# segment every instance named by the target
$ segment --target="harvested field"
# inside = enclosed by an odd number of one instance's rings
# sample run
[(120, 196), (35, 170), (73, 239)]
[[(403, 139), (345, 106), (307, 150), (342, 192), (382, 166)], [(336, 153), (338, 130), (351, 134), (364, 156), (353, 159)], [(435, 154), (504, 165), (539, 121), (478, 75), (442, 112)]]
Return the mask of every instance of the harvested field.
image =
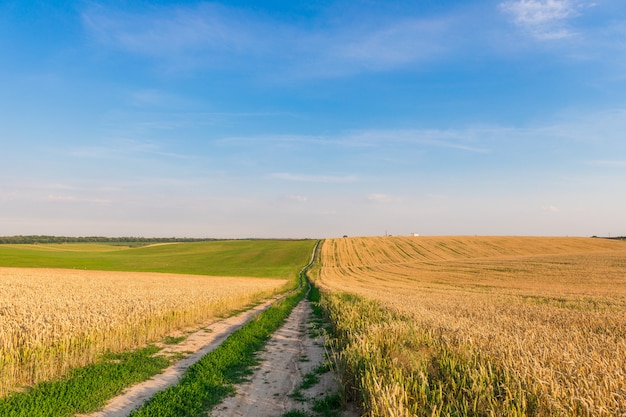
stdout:
[(585, 238), (490, 237), (382, 237), (326, 240), (322, 249), (322, 267), (316, 282), (330, 294), (350, 293), (361, 296), (361, 301), (334, 295), (329, 298), (329, 307), (346, 333), (358, 332), (344, 353), (345, 361), (369, 365), (353, 372), (360, 373), (366, 408), (376, 415), (443, 415), (460, 412), (464, 415), (551, 415), (612, 416), (626, 414), (626, 242)]
[(137, 347), (158, 340), (173, 331), (226, 314), (284, 290), (288, 280), (151, 273), (90, 271), (58, 269), (0, 268), (0, 395), (4, 395), (10, 390), (58, 376), (72, 368), (90, 363), (105, 351), (120, 351)]

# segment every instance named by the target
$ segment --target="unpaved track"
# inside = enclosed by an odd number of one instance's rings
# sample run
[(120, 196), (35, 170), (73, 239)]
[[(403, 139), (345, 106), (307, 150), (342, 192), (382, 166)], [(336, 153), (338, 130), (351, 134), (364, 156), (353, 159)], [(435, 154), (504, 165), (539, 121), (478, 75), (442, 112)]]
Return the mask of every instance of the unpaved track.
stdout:
[(272, 337), (259, 357), (261, 362), (248, 382), (238, 385), (236, 396), (227, 398), (208, 415), (215, 417), (270, 417), (279, 416), (293, 409), (309, 409), (314, 399), (321, 399), (326, 395), (338, 392), (338, 385), (331, 371), (320, 375), (320, 382), (307, 390), (302, 390), (303, 396), (311, 400), (304, 402), (297, 401), (290, 396), (300, 387), (303, 376), (318, 367), (324, 360), (323, 337), (312, 338), (307, 325), (311, 314), (311, 306), (307, 300), (303, 300), (294, 309), (285, 323)]
[(242, 313), (213, 323), (191, 334), (183, 341), (175, 345), (168, 345), (163, 349), (162, 354), (178, 353), (185, 354), (184, 358), (178, 361), (169, 367), (162, 373), (155, 376), (150, 379), (125, 390), (123, 394), (111, 399), (101, 411), (79, 416), (84, 417), (126, 417), (134, 410), (140, 407), (156, 393), (176, 384), (188, 368), (199, 360), (205, 355), (219, 346), (227, 337), (240, 328), (251, 319), (270, 306), (277, 299), (274, 298), (268, 301)]
[[(239, 405), (232, 405), (233, 410), (246, 408), (255, 410), (242, 414), (223, 414), (227, 415), (268, 416), (278, 415), (272, 410), (287, 410), (304, 407), (287, 396), (300, 384), (302, 376), (321, 364), (324, 356), (323, 341), (321, 337), (314, 339), (310, 337), (306, 326), (311, 313), (310, 301), (303, 300), (294, 308), (287, 321), (273, 336), (266, 346), (266, 351), (259, 357), (263, 362), (248, 385), (254, 388), (238, 387), (238, 396), (227, 400), (236, 400), (242, 390), (247, 390), (246, 399)], [(101, 411), (74, 417), (126, 417), (133, 411), (139, 408), (158, 392), (178, 383), (188, 368), (217, 347), (229, 336), (282, 296), (271, 299), (256, 307), (232, 317), (213, 323), (191, 334), (183, 342), (164, 348), (161, 354), (184, 354), (184, 358), (178, 361), (161, 373), (144, 382), (127, 389), (120, 395), (111, 399)], [(307, 397), (322, 396), (329, 392), (336, 392), (337, 385), (331, 373), (326, 373), (315, 387), (307, 390)], [(302, 269), (301, 274), (313, 263), (317, 249), (316, 245), (309, 263)], [(221, 405), (217, 410), (228, 411), (228, 405)]]

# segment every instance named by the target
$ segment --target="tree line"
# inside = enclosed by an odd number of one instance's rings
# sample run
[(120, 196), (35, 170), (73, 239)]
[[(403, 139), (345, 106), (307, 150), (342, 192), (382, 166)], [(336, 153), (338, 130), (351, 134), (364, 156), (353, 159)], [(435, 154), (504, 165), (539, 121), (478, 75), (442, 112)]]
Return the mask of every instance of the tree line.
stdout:
[(94, 236), (76, 237), (60, 236), (38, 235), (29, 235), (25, 236), (19, 235), (17, 236), (0, 236), (0, 244), (29, 244), (72, 243), (137, 243), (146, 244), (161, 243), (184, 242), (193, 242), (219, 240), (211, 238), (188, 238), (166, 237), (112, 237)]

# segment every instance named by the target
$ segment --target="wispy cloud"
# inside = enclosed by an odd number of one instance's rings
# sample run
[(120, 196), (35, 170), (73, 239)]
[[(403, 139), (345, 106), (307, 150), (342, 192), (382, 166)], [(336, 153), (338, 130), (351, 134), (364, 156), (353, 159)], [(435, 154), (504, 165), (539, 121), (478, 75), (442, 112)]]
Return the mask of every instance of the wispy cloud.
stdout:
[(240, 137), (229, 137), (220, 139), (215, 142), (225, 145), (256, 145), (285, 147), (290, 146), (330, 146), (346, 148), (371, 148), (388, 147), (392, 144), (401, 144), (426, 148), (445, 148), (474, 153), (488, 153), (492, 150), (482, 145), (484, 136), (491, 136), (495, 130), (503, 130), (496, 128), (468, 128), (466, 129), (376, 129), (349, 131), (333, 135), (275, 135)]
[(392, 70), (436, 59), (447, 50), (454, 37), (454, 28), (460, 23), (450, 16), (423, 18), (416, 16), (404, 16), (391, 19), (362, 19), (352, 16), (348, 19), (322, 17), (312, 25), (298, 25), (241, 9), (214, 4), (203, 3), (195, 6), (154, 6), (140, 14), (127, 12), (104, 6), (89, 6), (82, 14), (83, 27), (99, 44), (111, 49), (157, 59), (171, 70), (194, 70), (200, 68), (228, 66), (237, 61), (239, 70), (266, 68), (282, 68), (281, 77), (289, 70), (291, 76), (306, 77), (331, 77), (348, 75), (359, 72)]
[(133, 140), (121, 140), (112, 140), (100, 145), (93, 145), (79, 146), (62, 149), (55, 149), (54, 152), (64, 154), (74, 158), (89, 159), (110, 159), (117, 160), (141, 157), (153, 157), (173, 159), (187, 159), (192, 158), (192, 156), (165, 150), (161, 145), (155, 142), (148, 142)]
[(100, 198), (87, 198), (82, 196), (72, 195), (68, 195), (52, 194), (45, 197), (44, 202), (61, 203), (77, 203), (75, 204), (83, 203), (99, 205), (110, 205), (113, 203), (112, 200)]
[(569, 18), (578, 14), (577, 7), (577, 3), (567, 0), (519, 0), (515, 1), (508, 1), (501, 4), (503, 9), (513, 14), (516, 22), (520, 24), (537, 25), (548, 23)]
[(271, 179), (272, 178), (281, 180), (298, 182), (321, 183), (353, 183), (358, 181), (358, 177), (353, 175), (343, 176), (317, 175), (294, 174), (290, 173), (273, 173), (269, 175)]
[(111, 193), (110, 191), (103, 188), (98, 185), (81, 183), (78, 180), (75, 184), (39, 181), (35, 182), (22, 178), (11, 180), (11, 185), (3, 187), (0, 202), (20, 202), (32, 204), (44, 204), (49, 203), (66, 204), (64, 203), (73, 204), (107, 205), (112, 204), (112, 199), (103, 196)]
[[(315, 78), (333, 78), (427, 67), (451, 59), (458, 60), (478, 49), (483, 54), (499, 54), (502, 47), (489, 48), (505, 41), (508, 50), (507, 36), (502, 36), (503, 40), (494, 40), (493, 34), (498, 32), (502, 15), (532, 38), (542, 41), (572, 39), (582, 39), (577, 51), (567, 51), (576, 56), (592, 56), (600, 43), (607, 49), (623, 51), (620, 35), (624, 23), (613, 18), (598, 26), (586, 18), (584, 26), (578, 23), (593, 7), (599, 14), (611, 12), (590, 0), (500, 0), (497, 8), (473, 5), (428, 15), (416, 12), (400, 15), (391, 13), (371, 18), (372, 11), (365, 7), (361, 10), (352, 9), (349, 15), (334, 14), (328, 11), (311, 17), (306, 23), (292, 21), (246, 9), (212, 3), (202, 3), (194, 5), (154, 5), (137, 13), (100, 5), (86, 7), (82, 14), (83, 27), (97, 45), (112, 53), (120, 52), (150, 59), (161, 72), (184, 73), (226, 68), (232, 73), (254, 74), (260, 80), (278, 82)], [(137, 104), (151, 104), (161, 100), (159, 96), (148, 91), (135, 97)]]
[(383, 193), (374, 193), (367, 195), (367, 197), (366, 197), (368, 201), (380, 204), (387, 204), (397, 202), (401, 202), (403, 199), (399, 197)]
[(512, 16), (514, 23), (526, 30), (535, 38), (547, 40), (552, 39), (561, 39), (573, 36), (575, 32), (568, 23), (568, 21), (581, 15), (583, 9), (594, 6), (594, 3), (577, 0), (511, 0), (500, 3), (500, 9)]
[(154, 89), (136, 89), (138, 90), (133, 90), (128, 93), (128, 103), (134, 107), (141, 108), (164, 108), (189, 107), (195, 104), (193, 101), (186, 98), (177, 93), (172, 93), (164, 90)]
[(387, 129), (359, 131), (347, 134), (341, 141), (348, 144), (358, 145), (362, 146), (367, 145), (374, 146), (372, 145), (406, 144), (415, 145), (425, 147), (433, 147), (446, 148), (476, 153), (489, 153), (490, 149), (480, 146), (481, 140), (487, 130), (493, 130), (490, 128), (469, 128), (456, 130), (452, 129)]
[(547, 206), (543, 206), (542, 209), (544, 212), (553, 213), (557, 213), (561, 211), (557, 206), (553, 205), (549, 205)]
[(308, 33), (310, 50), (306, 52), (316, 58), (309, 65), (308, 72), (314, 75), (328, 76), (347, 75), (359, 72), (384, 71), (413, 66), (438, 60), (448, 52), (451, 46), (455, 24), (459, 24), (454, 18), (446, 16), (426, 19), (409, 16), (375, 24), (363, 25), (345, 25), (320, 34)]
[(192, 52), (210, 48), (214, 50), (250, 50), (259, 45), (259, 41), (250, 35), (255, 31), (255, 22), (242, 13), (217, 4), (204, 3), (191, 7), (172, 6), (164, 7), (154, 6), (139, 13), (126, 12), (103, 6), (92, 6), (82, 13), (83, 25), (102, 43), (134, 53), (159, 56)]
[(626, 167), (626, 160), (590, 160), (592, 161), (588, 161), (588, 164), (593, 166), (608, 167)]
[(307, 197), (303, 195), (291, 194), (289, 194), (285, 196), (285, 199), (289, 201), (293, 201), (299, 203), (304, 203), (308, 201), (308, 197)]

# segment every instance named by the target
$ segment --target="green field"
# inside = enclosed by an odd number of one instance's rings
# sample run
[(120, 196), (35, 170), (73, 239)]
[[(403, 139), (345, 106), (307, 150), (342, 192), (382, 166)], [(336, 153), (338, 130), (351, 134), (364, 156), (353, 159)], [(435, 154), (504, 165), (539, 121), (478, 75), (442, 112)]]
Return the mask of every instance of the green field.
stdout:
[(316, 241), (312, 240), (227, 240), (217, 241), (163, 244), (139, 247), (129, 247), (106, 244), (84, 243), (23, 245), (0, 244), (0, 267), (62, 268), (118, 271), (157, 272), (225, 276), (243, 276), (293, 279), (301, 267), (308, 262)]

